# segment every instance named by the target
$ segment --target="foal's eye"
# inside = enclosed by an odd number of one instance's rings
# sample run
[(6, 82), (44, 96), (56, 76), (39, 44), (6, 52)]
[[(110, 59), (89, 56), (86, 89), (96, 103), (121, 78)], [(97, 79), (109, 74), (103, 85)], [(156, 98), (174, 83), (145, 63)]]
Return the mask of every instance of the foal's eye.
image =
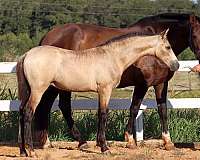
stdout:
[(172, 48), (170, 46), (166, 46), (166, 49), (169, 50)]

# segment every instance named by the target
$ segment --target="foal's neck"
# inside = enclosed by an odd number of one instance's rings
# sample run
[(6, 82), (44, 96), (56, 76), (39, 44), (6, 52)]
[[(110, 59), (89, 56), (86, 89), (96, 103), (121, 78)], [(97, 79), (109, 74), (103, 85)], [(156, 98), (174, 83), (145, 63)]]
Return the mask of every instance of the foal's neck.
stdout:
[(129, 66), (137, 61), (137, 59), (145, 55), (155, 55), (156, 51), (156, 46), (158, 41), (158, 37), (157, 35), (155, 36), (143, 36), (131, 37), (127, 39), (118, 42), (114, 42), (114, 43), (107, 46), (108, 50), (110, 51), (112, 55), (120, 66), (123, 71), (129, 67)]

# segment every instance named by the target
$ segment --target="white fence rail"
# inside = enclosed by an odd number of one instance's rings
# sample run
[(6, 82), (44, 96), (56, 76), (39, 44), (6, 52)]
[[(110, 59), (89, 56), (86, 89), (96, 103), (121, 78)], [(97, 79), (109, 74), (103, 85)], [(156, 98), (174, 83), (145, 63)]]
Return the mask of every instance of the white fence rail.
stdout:
[[(137, 136), (137, 140), (143, 140), (143, 112), (145, 109), (149, 109), (156, 108), (156, 101), (152, 99), (144, 99), (140, 108), (139, 115), (138, 113), (136, 125)], [(168, 99), (168, 105), (167, 103), (168, 108), (200, 108), (200, 98), (178, 98), (176, 99)], [(80, 100), (73, 100), (72, 103), (72, 108), (76, 110), (96, 110), (98, 106), (98, 104), (97, 100), (91, 100), (84, 99)], [(111, 99), (109, 105), (109, 109), (114, 110), (124, 110), (129, 109), (131, 101), (130, 99)], [(18, 106), (19, 108), (20, 101), (16, 100), (0, 100), (0, 111), (18, 111)], [(14, 73), (16, 72), (15, 65), (16, 67), (16, 62), (0, 62), (0, 73)], [(180, 67), (178, 71), (190, 71), (189, 68), (194, 66), (200, 62), (197, 61), (179, 61), (180, 65)], [(55, 101), (53, 105), (52, 111), (53, 110), (58, 110), (58, 101)]]

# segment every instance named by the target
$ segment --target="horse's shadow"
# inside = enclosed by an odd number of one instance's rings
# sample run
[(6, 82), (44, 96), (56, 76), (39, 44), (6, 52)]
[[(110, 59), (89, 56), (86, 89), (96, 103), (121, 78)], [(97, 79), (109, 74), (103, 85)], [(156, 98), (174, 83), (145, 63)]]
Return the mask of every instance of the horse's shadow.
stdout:
[(179, 149), (183, 148), (187, 148), (195, 151), (198, 150), (200, 150), (200, 143), (198, 142), (193, 142), (189, 143), (174, 143), (175, 148), (179, 148)]

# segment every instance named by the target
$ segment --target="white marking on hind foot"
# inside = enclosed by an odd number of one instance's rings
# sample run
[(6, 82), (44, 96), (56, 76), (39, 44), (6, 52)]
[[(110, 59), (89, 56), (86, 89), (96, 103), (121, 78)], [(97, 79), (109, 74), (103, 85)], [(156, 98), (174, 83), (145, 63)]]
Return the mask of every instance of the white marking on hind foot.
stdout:
[(168, 132), (166, 133), (162, 132), (162, 138), (164, 142), (164, 144), (169, 143), (171, 143), (170, 133)]

